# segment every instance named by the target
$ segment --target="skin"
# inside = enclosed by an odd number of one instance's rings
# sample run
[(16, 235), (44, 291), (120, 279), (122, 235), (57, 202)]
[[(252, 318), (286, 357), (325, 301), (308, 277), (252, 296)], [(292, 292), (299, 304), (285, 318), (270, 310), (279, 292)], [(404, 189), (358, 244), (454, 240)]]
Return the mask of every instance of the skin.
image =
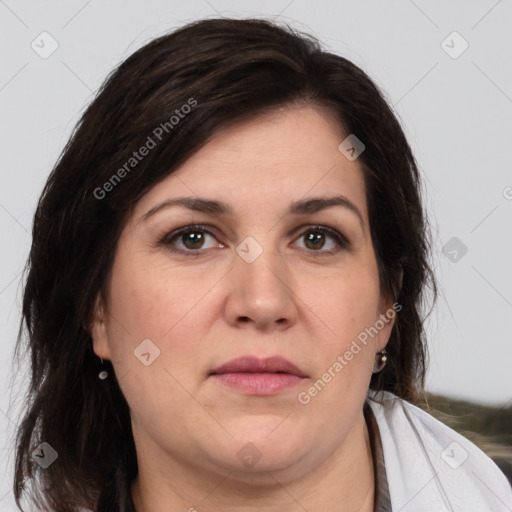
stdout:
[[(393, 306), (381, 293), (375, 255), (371, 240), (363, 176), (358, 160), (349, 161), (337, 148), (345, 136), (329, 111), (307, 106), (286, 106), (222, 130), (172, 174), (152, 188), (139, 202), (121, 234), (110, 278), (108, 302), (104, 307), (98, 297), (92, 336), (95, 354), (111, 361), (130, 410), (140, 472), (131, 487), (137, 512), (198, 511), (373, 511), (374, 492), (373, 466), (368, 434), (362, 411), (376, 353), (385, 348), (394, 320), (390, 320), (306, 406), (298, 401), (298, 394), (310, 388), (347, 351), (360, 332), (373, 324)], [(285, 356), (307, 375), (298, 385), (270, 396), (256, 396), (232, 390), (208, 375), (212, 369), (240, 355)], [(179, 206), (164, 209), (144, 221), (139, 218), (163, 200), (184, 196), (214, 199), (228, 203), (235, 210), (232, 216), (194, 212)], [(313, 214), (286, 215), (289, 203), (302, 199), (339, 194), (346, 196), (360, 211), (363, 225), (351, 210), (336, 205)], [(196, 223), (206, 224), (212, 235), (205, 234), (203, 245), (178, 235), (173, 245), (188, 254), (173, 254), (159, 239), (179, 228)], [(330, 237), (308, 244), (308, 232), (318, 224), (334, 228), (349, 240), (351, 250), (341, 247)], [(235, 251), (247, 236), (253, 237), (264, 251), (250, 264)], [(161, 352), (147, 367), (133, 353), (143, 339), (150, 339)], [(250, 441), (262, 456), (251, 468), (236, 453)]]

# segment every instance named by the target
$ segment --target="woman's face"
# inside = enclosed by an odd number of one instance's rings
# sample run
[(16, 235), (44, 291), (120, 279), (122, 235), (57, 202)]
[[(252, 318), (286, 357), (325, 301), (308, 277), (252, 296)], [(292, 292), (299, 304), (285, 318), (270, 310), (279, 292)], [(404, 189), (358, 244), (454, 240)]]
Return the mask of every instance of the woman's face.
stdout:
[[(220, 131), (197, 153), (140, 199), (120, 238), (112, 270), (106, 316), (99, 307), (93, 330), (94, 350), (99, 357), (111, 360), (119, 383), (129, 405), (140, 468), (152, 467), (171, 476), (178, 468), (205, 473), (236, 472), (236, 478), (248, 480), (269, 471), (288, 479), (308, 473), (350, 438), (363, 423), (362, 407), (369, 385), (375, 354), (386, 345), (393, 321), (383, 322), (381, 315), (389, 314), (391, 303), (381, 300), (376, 260), (371, 240), (363, 177), (358, 159), (351, 161), (337, 148), (348, 134), (342, 134), (331, 115), (309, 107), (284, 108)], [(281, 367), (266, 367), (271, 373), (241, 371), (243, 366), (212, 376), (213, 370), (242, 355), (260, 358), (283, 357), (297, 367), (300, 376), (277, 372)], [(340, 204), (318, 209), (312, 198), (329, 199), (344, 196)], [(368, 329), (377, 325), (378, 334), (368, 335)], [(203, 227), (190, 227), (178, 235), (176, 230), (195, 224)], [(186, 197), (190, 207), (177, 202)]]

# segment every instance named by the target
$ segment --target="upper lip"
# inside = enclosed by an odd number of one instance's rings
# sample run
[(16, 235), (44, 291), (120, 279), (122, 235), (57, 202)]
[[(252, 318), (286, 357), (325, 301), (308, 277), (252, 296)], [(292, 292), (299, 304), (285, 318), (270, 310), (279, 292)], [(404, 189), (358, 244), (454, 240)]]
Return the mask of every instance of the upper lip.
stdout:
[(236, 358), (229, 361), (216, 368), (209, 373), (212, 375), (217, 374), (246, 372), (259, 373), (276, 373), (278, 372), (291, 374), (303, 377), (305, 376), (298, 367), (285, 358), (280, 356), (275, 356), (262, 359), (256, 356), (249, 355)]

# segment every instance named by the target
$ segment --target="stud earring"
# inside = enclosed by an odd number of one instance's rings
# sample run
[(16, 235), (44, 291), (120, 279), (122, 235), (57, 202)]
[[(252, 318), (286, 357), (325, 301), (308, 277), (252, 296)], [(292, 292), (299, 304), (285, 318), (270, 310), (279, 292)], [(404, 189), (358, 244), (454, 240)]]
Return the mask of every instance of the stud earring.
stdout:
[(384, 349), (380, 352), (376, 353), (375, 358), (375, 360), (372, 373), (377, 373), (381, 371), (384, 367), (385, 366), (387, 361), (386, 350)]

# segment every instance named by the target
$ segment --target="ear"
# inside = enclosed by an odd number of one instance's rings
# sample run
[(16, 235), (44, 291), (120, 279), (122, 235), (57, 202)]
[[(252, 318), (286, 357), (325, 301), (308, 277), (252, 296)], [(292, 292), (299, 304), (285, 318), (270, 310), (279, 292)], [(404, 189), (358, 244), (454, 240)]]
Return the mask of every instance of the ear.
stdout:
[(379, 316), (377, 320), (379, 326), (383, 327), (379, 329), (378, 338), (376, 341), (376, 347), (379, 351), (384, 349), (388, 343), (395, 320), (398, 313), (403, 307), (397, 302), (393, 302), (392, 297), (385, 297), (381, 296), (379, 303)]
[(96, 299), (94, 308), (93, 321), (91, 325), (90, 332), (93, 343), (93, 351), (99, 358), (107, 360), (111, 359), (110, 347), (108, 341), (107, 326), (106, 319), (107, 317), (105, 308), (100, 292)]

